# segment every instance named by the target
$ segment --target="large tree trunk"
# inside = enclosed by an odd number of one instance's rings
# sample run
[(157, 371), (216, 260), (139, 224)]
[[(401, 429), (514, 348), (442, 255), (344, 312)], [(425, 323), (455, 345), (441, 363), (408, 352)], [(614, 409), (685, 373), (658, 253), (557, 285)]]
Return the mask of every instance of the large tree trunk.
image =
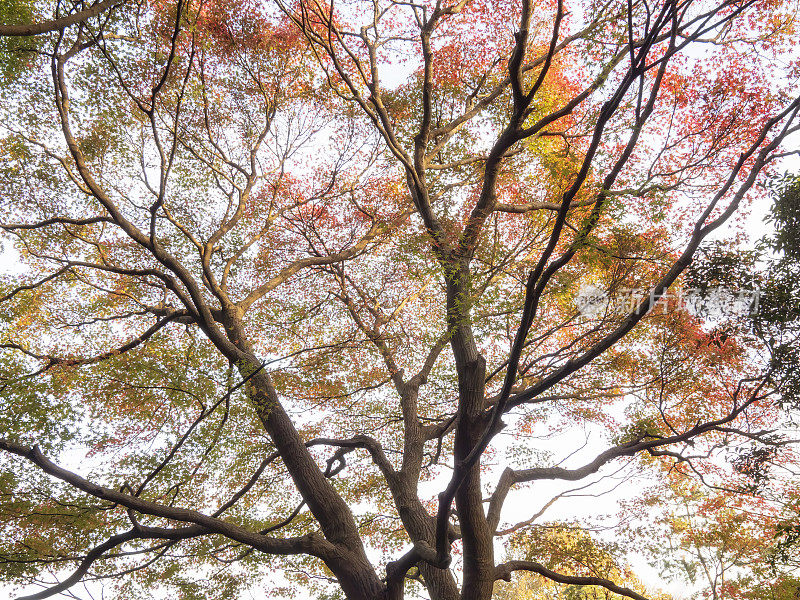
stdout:
[(325, 563), (337, 578), (348, 600), (380, 600), (386, 597), (386, 585), (380, 578), (366, 555), (362, 540), (350, 508), (337, 492), (316, 463), (280, 402), (269, 375), (266, 371), (260, 370), (261, 366), (244, 334), (241, 322), (234, 316), (228, 315), (225, 326), (229, 339), (243, 354), (237, 362), (237, 367), (243, 377), (248, 379), (248, 391), (259, 418), (275, 446), (297, 489), (318, 522), (326, 539), (335, 546), (335, 551), (324, 558)]
[[(454, 450), (456, 466), (466, 458), (482, 437), (486, 424), (483, 414), (485, 391), (485, 360), (478, 350), (470, 323), (470, 277), (468, 266), (462, 265), (448, 280), (448, 318), (452, 334), (451, 345), (455, 359), (459, 382), (459, 401)], [(490, 600), (494, 581), (493, 537), (484, 511), (480, 472), (480, 458), (468, 471), (455, 496), (455, 503), (462, 535), (464, 570), (463, 584), (461, 596), (462, 600)]]

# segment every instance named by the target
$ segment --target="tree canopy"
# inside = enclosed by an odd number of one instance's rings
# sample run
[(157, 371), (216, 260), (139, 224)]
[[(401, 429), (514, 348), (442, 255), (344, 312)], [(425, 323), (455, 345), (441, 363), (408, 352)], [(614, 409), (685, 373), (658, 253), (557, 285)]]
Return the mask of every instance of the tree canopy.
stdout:
[[(0, 227), (4, 258), (15, 261), (0, 280), (0, 577), (30, 599), (101, 588), (110, 597), (234, 598), (245, 592), (359, 600), (488, 600), (492, 597), (662, 600), (670, 595), (638, 570), (635, 554), (705, 598), (797, 598), (800, 495), (797, 453), (797, 180), (778, 178), (800, 125), (798, 3), (778, 0), (232, 0), (137, 0), (53, 2), (14, 0), (0, 6)], [(772, 198), (774, 235), (748, 251), (745, 236), (764, 227), (758, 207)]]

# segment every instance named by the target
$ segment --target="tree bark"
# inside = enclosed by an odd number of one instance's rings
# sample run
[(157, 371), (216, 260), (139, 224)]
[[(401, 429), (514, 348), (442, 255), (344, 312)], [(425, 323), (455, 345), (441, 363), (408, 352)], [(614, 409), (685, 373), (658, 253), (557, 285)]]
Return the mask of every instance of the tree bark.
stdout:
[[(459, 383), (458, 419), (456, 427), (454, 452), (456, 469), (463, 462), (482, 437), (486, 424), (483, 414), (485, 391), (486, 361), (477, 348), (470, 322), (470, 304), (471, 296), (469, 266), (462, 263), (448, 278), (448, 317), (451, 333), (451, 346), (455, 360)], [(455, 503), (462, 535), (464, 572), (461, 600), (490, 600), (495, 576), (493, 548), (493, 537), (483, 507), (483, 497), (481, 487), (480, 458), (468, 470), (455, 495)]]
[(234, 308), (224, 312), (224, 326), (230, 340), (242, 353), (236, 365), (241, 375), (248, 379), (248, 391), (259, 418), (274, 444), (295, 485), (322, 529), (325, 538), (337, 548), (338, 552), (325, 562), (336, 577), (348, 600), (380, 600), (386, 597), (386, 588), (366, 555), (362, 540), (350, 509), (318, 466), (280, 402), (268, 372), (260, 370), (261, 364), (255, 356), (245, 335), (239, 314)]

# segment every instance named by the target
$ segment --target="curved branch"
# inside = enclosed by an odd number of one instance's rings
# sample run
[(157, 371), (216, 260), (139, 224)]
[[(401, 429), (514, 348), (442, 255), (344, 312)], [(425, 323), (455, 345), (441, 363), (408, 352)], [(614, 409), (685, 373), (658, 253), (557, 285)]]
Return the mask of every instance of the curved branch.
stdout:
[(183, 311), (176, 311), (163, 318), (160, 319), (143, 333), (127, 342), (119, 347), (88, 358), (72, 359), (60, 358), (44, 355), (38, 355), (15, 343), (10, 343), (0, 344), (0, 348), (4, 348), (21, 351), (27, 355), (42, 360), (47, 360), (48, 364), (41, 370), (47, 370), (53, 367), (60, 366), (68, 367), (95, 364), (120, 355), (141, 345), (174, 319), (184, 315)]
[(605, 578), (593, 576), (577, 576), (567, 575), (553, 571), (534, 561), (514, 560), (497, 566), (495, 578), (510, 581), (511, 571), (524, 570), (534, 572), (555, 582), (574, 585), (590, 585), (602, 587), (617, 594), (636, 600), (648, 600), (646, 597), (628, 588), (622, 587)]
[(229, 522), (189, 509), (163, 505), (93, 483), (74, 473), (60, 467), (43, 455), (38, 446), (27, 447), (0, 437), (0, 450), (15, 454), (30, 461), (46, 473), (90, 495), (125, 507), (140, 513), (176, 521), (191, 523), (202, 527), (205, 532), (218, 534), (252, 547), (265, 553), (284, 555), (299, 554), (304, 553), (324, 559), (329, 559), (337, 554), (336, 548), (316, 532), (291, 538), (274, 538), (254, 532)]
[(20, 285), (4, 295), (0, 296), (0, 302), (4, 302), (12, 298), (20, 292), (35, 289), (52, 280), (57, 278), (71, 269), (71, 265), (66, 265), (49, 275), (33, 283)]
[[(635, 310), (629, 314), (619, 326), (577, 358), (570, 360), (533, 386), (509, 398), (504, 410), (508, 410), (534, 399), (540, 394), (590, 363), (625, 336), (639, 323), (690, 263), (694, 254), (706, 236), (726, 222), (738, 208), (745, 195), (754, 185), (758, 175), (769, 159), (770, 155), (788, 135), (799, 129), (800, 125), (794, 125), (800, 111), (800, 97), (797, 97), (783, 110), (765, 124), (756, 139), (745, 152), (741, 154), (728, 179), (709, 203), (703, 213), (696, 222), (693, 232), (683, 252), (669, 270), (651, 290), (650, 297), (643, 300)], [(712, 221), (705, 223), (719, 203), (731, 190), (750, 159), (754, 161), (746, 177), (735, 192), (728, 206)], [(765, 143), (769, 134), (776, 125), (786, 118), (786, 123), (778, 134), (769, 143)]]
[(83, 22), (98, 15), (107, 10), (123, 3), (126, 0), (103, 0), (86, 9), (63, 17), (31, 24), (4, 25), (0, 25), (0, 37), (15, 37), (39, 35), (62, 29), (75, 24)]
[(316, 438), (307, 442), (305, 446), (323, 445), (334, 446), (351, 449), (360, 448), (366, 449), (370, 454), (374, 463), (376, 464), (386, 478), (390, 480), (395, 478), (397, 474), (394, 468), (385, 454), (383, 449), (378, 441), (364, 434), (361, 434), (349, 439)]
[(130, 530), (120, 534), (114, 535), (88, 552), (75, 571), (63, 581), (34, 594), (19, 597), (15, 600), (40, 600), (50, 597), (66, 590), (80, 581), (82, 577), (86, 574), (93, 563), (109, 550), (126, 542), (136, 539), (159, 539), (180, 540), (198, 536), (209, 532), (204, 528), (196, 525), (174, 529), (154, 527), (145, 527), (137, 525)]
[(647, 452), (654, 456), (664, 452), (657, 449), (670, 445), (689, 441), (703, 434), (713, 431), (728, 430), (725, 425), (731, 422), (744, 412), (753, 403), (763, 398), (760, 393), (767, 381), (766, 376), (761, 379), (747, 399), (739, 405), (735, 405), (729, 413), (719, 419), (699, 424), (681, 433), (666, 437), (641, 436), (627, 443), (613, 447), (597, 455), (595, 459), (579, 468), (569, 469), (557, 466), (551, 467), (538, 467), (516, 471), (510, 468), (505, 469), (490, 500), (489, 509), (489, 521), (495, 528), (499, 522), (501, 508), (512, 486), (518, 483), (545, 480), (578, 481), (597, 472), (605, 465), (618, 458), (629, 457), (641, 452)]
[(65, 225), (72, 225), (83, 226), (98, 223), (113, 223), (112, 219), (106, 216), (98, 216), (82, 219), (66, 217), (55, 217), (34, 223), (28, 224), (0, 224), (0, 228), (8, 231), (23, 230), (29, 230), (36, 229), (58, 224)]
[[(364, 234), (356, 244), (339, 252), (324, 256), (312, 256), (299, 259), (285, 267), (268, 281), (249, 292), (247, 296), (237, 304), (244, 312), (265, 295), (276, 288), (302, 269), (312, 266), (320, 266), (331, 265), (359, 255), (373, 241), (380, 235), (385, 232), (385, 227), (375, 221), (368, 232)], [(410, 216), (411, 212), (407, 210), (401, 214), (399, 220), (401, 221)]]

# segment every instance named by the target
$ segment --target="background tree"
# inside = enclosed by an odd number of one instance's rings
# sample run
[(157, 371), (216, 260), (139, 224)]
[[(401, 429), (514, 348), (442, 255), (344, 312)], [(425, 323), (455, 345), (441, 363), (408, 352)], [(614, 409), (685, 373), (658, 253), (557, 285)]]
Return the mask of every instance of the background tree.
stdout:
[[(679, 464), (669, 466), (661, 483), (646, 494), (654, 529), (631, 537), (658, 541), (649, 545), (654, 557), (656, 547), (663, 550), (663, 540), (668, 540), (672, 551), (661, 554), (655, 565), (687, 582), (696, 597), (721, 598), (794, 598), (799, 588), (796, 558), (797, 486), (796, 455), (790, 448), (796, 435), (792, 407), (796, 407), (797, 365), (795, 350), (797, 339), (796, 261), (794, 257), (793, 210), (797, 188), (796, 177), (786, 175), (771, 184), (773, 205), (766, 218), (775, 230), (761, 239), (754, 250), (732, 250), (723, 243), (710, 244), (696, 256), (687, 271), (687, 282), (697, 290), (701, 307), (719, 289), (759, 288), (758, 312), (744, 311), (726, 319), (717, 315), (708, 326), (716, 345), (730, 338), (754, 337), (763, 343), (769, 362), (769, 378), (778, 402), (788, 411), (744, 446), (728, 438), (721, 441), (728, 457), (715, 465), (717, 473), (726, 474), (713, 483)], [(641, 512), (641, 507), (633, 507), (632, 514)]]
[[(536, 520), (571, 494), (558, 485), (624, 490), (632, 500), (653, 473), (680, 471), (737, 498), (739, 473), (718, 467), (732, 447), (769, 442), (784, 414), (763, 339), (745, 335), (718, 336), (678, 304), (682, 274), (707, 237), (718, 234), (753, 197), (798, 126), (797, 60), (790, 52), (798, 14), (794, 3), (763, 1), (565, 2), (404, 1), (276, 3), (156, 0), (112, 5), (87, 19), (79, 16), (97, 5), (36, 5), (33, 14), (74, 20), (4, 54), (1, 224), (22, 265), (2, 281), (2, 343), (2, 574), (8, 581), (42, 585), (29, 599), (58, 594), (80, 581), (114, 580), (119, 597), (148, 596), (159, 585), (182, 597), (231, 597), (246, 587), (301, 585), (356, 600), (421, 595), (435, 599), (490, 599), (496, 581), (522, 570), (574, 589), (641, 599), (615, 546), (566, 527), (577, 519), (553, 517), (544, 536)], [(501, 563), (495, 556), (496, 541), (512, 534), (532, 539), (533, 552)], [(592, 288), (614, 299), (578, 313), (575, 296)], [(516, 495), (537, 500), (534, 516), (514, 514), (506, 501)], [(793, 459), (789, 442), (770, 445), (785, 464)], [(574, 541), (575, 552), (560, 557), (560, 535)]]

